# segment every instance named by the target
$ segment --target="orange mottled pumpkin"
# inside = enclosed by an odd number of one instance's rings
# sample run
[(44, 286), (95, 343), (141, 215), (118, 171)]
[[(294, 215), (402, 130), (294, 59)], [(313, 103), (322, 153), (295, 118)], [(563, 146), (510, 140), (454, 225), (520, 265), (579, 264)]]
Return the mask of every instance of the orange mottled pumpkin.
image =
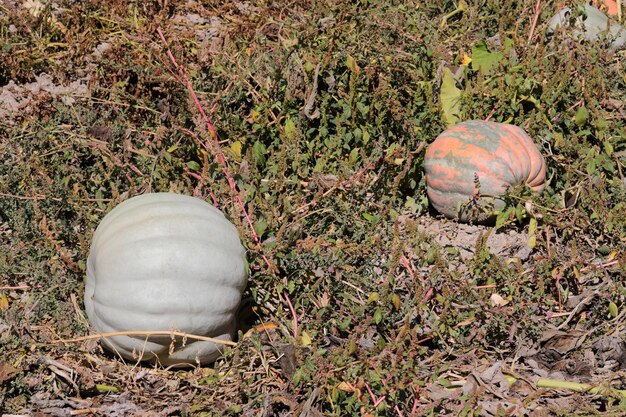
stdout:
[(592, 0), (592, 4), (601, 10), (606, 12), (610, 16), (619, 16), (618, 7), (618, 2), (615, 0)]
[(498, 197), (506, 193), (507, 189), (525, 183), (534, 191), (541, 192), (545, 186), (546, 167), (544, 159), (532, 140), (523, 129), (513, 125), (477, 120), (460, 123), (451, 127), (438, 136), (426, 151), (424, 165), (428, 197), (433, 207), (445, 216), (463, 221), (487, 221), (493, 218), (493, 211), (504, 207), (504, 201)]

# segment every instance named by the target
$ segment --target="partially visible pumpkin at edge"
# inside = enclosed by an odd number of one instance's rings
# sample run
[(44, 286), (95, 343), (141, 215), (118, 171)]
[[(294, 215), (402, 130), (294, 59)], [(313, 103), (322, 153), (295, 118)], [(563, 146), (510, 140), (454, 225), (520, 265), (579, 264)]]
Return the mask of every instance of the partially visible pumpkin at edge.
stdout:
[(591, 2), (594, 6), (605, 12), (610, 16), (619, 16), (618, 7), (618, 2), (614, 0), (595, 0)]
[(439, 135), (426, 151), (424, 165), (428, 197), (433, 207), (447, 217), (465, 222), (487, 222), (494, 219), (492, 212), (503, 208), (506, 204), (501, 197), (511, 188), (524, 184), (528, 185), (533, 191), (542, 192), (545, 186), (546, 169), (545, 160), (532, 140), (524, 130), (514, 125), (477, 120), (460, 123), (451, 127)]

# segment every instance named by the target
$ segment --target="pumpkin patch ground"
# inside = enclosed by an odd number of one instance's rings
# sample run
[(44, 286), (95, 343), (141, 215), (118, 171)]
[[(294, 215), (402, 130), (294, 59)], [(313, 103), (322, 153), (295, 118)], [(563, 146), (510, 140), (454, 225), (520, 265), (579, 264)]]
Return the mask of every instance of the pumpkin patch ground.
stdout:
[[(0, 408), (1, 415), (58, 416), (382, 416), (623, 415), (626, 411), (626, 256), (626, 52), (602, 38), (577, 36), (577, 26), (548, 27), (553, 16), (572, 3), (532, 1), (476, 2), (230, 2), (8, 1), (0, 5)], [(232, 310), (237, 309), (234, 339), (212, 363), (179, 368), (137, 361), (130, 350), (118, 356), (89, 320), (88, 256), (100, 222), (125, 200), (156, 191), (194, 196), (219, 209), (240, 238), (245, 256), (235, 267), (223, 253), (226, 238), (184, 210), (165, 215), (167, 236), (153, 235), (139, 246), (121, 231), (102, 240), (108, 283), (128, 274), (133, 284), (109, 288), (110, 317), (128, 324), (136, 314), (162, 324), (179, 314), (200, 334), (211, 325), (206, 316), (231, 297), (222, 332), (231, 338)], [(538, 194), (521, 181), (510, 185), (490, 212), (491, 224), (468, 218), (466, 224), (440, 214), (429, 190), (427, 157), (435, 139), (471, 120), (519, 127), (543, 157), (546, 172)], [(485, 192), (489, 178), (457, 153), (438, 187), (448, 192), (463, 183)], [(146, 347), (158, 339), (165, 357), (194, 338), (174, 325), (159, 331), (115, 327), (144, 332)], [(145, 233), (159, 231), (148, 210), (119, 230), (145, 227)], [(224, 274), (208, 277), (205, 259), (217, 260), (213, 268), (238, 268), (236, 286)], [(535, 172), (513, 148), (506, 164)], [(180, 242), (214, 239), (200, 250)], [(248, 282), (237, 307), (238, 292), (244, 267)], [(464, 195), (461, 205), (479, 204), (474, 192)], [(184, 273), (164, 274), (172, 258)], [(210, 291), (192, 280), (216, 279)]]

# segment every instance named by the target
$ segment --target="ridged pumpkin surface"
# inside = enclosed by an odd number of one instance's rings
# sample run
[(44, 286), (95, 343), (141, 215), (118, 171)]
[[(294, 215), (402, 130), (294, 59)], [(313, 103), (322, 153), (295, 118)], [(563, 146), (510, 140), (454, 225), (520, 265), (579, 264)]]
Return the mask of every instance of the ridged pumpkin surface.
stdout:
[[(243, 248), (236, 229), (219, 210), (200, 199), (171, 193), (153, 193), (131, 198), (120, 204), (105, 216), (95, 231), (87, 263), (87, 277), (84, 300), (88, 317), (97, 332), (102, 333), (125, 331), (176, 331), (228, 340), (234, 336), (237, 310), (247, 278)], [(164, 365), (211, 362), (220, 355), (221, 346), (208, 341), (186, 340), (183, 346), (179, 340), (173, 347), (171, 336), (161, 336), (120, 336), (104, 338), (103, 343), (108, 349), (130, 360), (157, 360)]]
[[(495, 197), (503, 195), (507, 189), (525, 183), (534, 191), (541, 192), (545, 186), (546, 167), (544, 159), (530, 137), (519, 127), (507, 124), (477, 120), (463, 122), (453, 126), (442, 133), (427, 149), (424, 164), (428, 197), (434, 208), (445, 216), (463, 221), (484, 221), (484, 211), (478, 210), (478, 217), (475, 204), (485, 207), (489, 205), (488, 199), (482, 198), (477, 201), (472, 201), (477, 191), (475, 184), (476, 175), (480, 185), (480, 194)], [(500, 198), (491, 199), (494, 209), (501, 209), (505, 204)]]

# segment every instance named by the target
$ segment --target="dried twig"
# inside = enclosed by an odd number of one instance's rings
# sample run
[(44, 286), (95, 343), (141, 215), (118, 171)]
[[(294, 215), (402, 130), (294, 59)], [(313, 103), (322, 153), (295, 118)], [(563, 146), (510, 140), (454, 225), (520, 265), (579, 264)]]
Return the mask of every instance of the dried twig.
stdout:
[(66, 365), (60, 362), (50, 358), (43, 356), (38, 355), (38, 358), (46, 363), (51, 372), (58, 376), (74, 389), (75, 394), (76, 393), (80, 392), (79, 388), (75, 380), (76, 373), (73, 369)]
[(31, 288), (29, 285), (20, 285), (16, 286), (0, 286), (0, 290), (27, 290)]
[(589, 295), (579, 302), (569, 314), (567, 314), (567, 317), (564, 322), (560, 324), (557, 328), (558, 331), (566, 327), (573, 318), (586, 306), (590, 303), (597, 297), (600, 295), (600, 291), (594, 291)]
[(4, 193), (0, 193), (0, 197), (13, 198), (13, 199), (22, 200), (38, 200), (51, 199), (49, 200), (60, 202), (64, 200), (60, 198), (47, 197), (49, 196), (44, 195), (24, 196), (12, 194)]
[(533, 19), (529, 33), (528, 40), (527, 38), (527, 42), (529, 45), (531, 41), (537, 24), (540, 13), (540, 6), (541, 0), (537, 0), (534, 10), (535, 13)]
[(585, 267), (581, 268), (580, 273), (584, 273), (595, 270), (603, 269), (607, 269), (614, 266), (619, 265), (619, 260), (610, 260), (612, 261), (602, 262), (603, 263), (589, 265)]
[(364, 382), (365, 386), (373, 402), (374, 409), (375, 408), (387, 397), (384, 395), (378, 398), (375, 395), (367, 382)]
[[(613, 387), (601, 385), (596, 386), (589, 384), (566, 381), (544, 378), (539, 378), (536, 383), (536, 386), (540, 388), (556, 389), (561, 390), (568, 390), (578, 392), (587, 392), (593, 395), (614, 396), (621, 398), (626, 398), (626, 390), (615, 389)], [(509, 384), (515, 383), (519, 378), (505, 373), (505, 378)]]
[(117, 336), (147, 336), (145, 337), (164, 335), (168, 335), (172, 337), (179, 337), (207, 341), (219, 344), (231, 346), (235, 346), (237, 345), (234, 341), (223, 340), (210, 337), (197, 335), (175, 331), (122, 331), (118, 332), (101, 333), (70, 339), (61, 339), (57, 342), (66, 343), (71, 343)]

